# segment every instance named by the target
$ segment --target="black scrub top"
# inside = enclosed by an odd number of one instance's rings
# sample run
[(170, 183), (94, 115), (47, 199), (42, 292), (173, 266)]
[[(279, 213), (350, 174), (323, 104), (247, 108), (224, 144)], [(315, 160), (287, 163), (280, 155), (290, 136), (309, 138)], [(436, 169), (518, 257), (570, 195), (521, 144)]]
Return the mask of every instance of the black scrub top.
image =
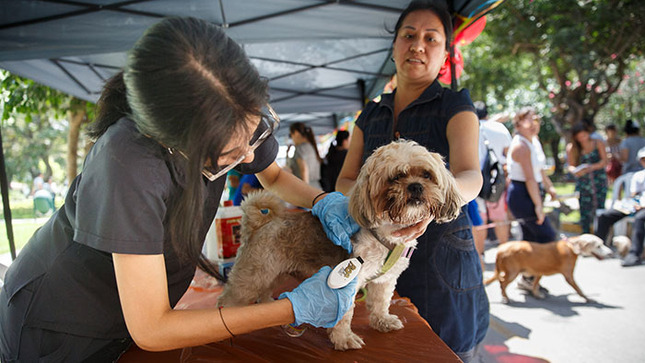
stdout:
[[(69, 189), (64, 205), (34, 235), (7, 271), (3, 291), (11, 305), (13, 296), (27, 285), (33, 291), (30, 306), (12, 307), (25, 312), (21, 325), (98, 338), (115, 339), (129, 336), (120, 304), (113, 267), (112, 253), (137, 254), (164, 254), (168, 283), (170, 305), (174, 307), (188, 287), (196, 269), (196, 261), (189, 263), (180, 261), (173, 250), (164, 222), (172, 195), (181, 188), (182, 172), (178, 153), (171, 154), (156, 142), (141, 135), (131, 120), (123, 118), (109, 128), (97, 141), (86, 158), (82, 173), (76, 177)], [(264, 169), (274, 161), (278, 150), (278, 143), (272, 136), (257, 149), (254, 161), (249, 164), (241, 164), (237, 169), (243, 173), (255, 173)], [(224, 176), (213, 182), (205, 182), (206, 195), (202, 233), (203, 238), (216, 212), (226, 181)], [(20, 316), (12, 316), (12, 324), (20, 324)]]

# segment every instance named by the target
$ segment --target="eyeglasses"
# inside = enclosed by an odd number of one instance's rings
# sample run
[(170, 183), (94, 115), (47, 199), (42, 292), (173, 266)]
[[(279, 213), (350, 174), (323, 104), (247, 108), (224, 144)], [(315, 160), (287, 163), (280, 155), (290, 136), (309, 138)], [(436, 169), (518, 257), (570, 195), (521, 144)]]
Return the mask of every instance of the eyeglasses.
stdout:
[[(224, 166), (219, 166), (214, 169), (206, 167), (202, 170), (202, 174), (211, 182), (216, 180), (227, 173), (242, 162), (249, 154), (253, 152), (269, 138), (279, 126), (280, 121), (279, 117), (272, 107), (268, 103), (262, 113), (260, 124), (253, 137), (250, 141), (248, 149), (232, 163)], [(263, 129), (265, 130), (258, 136), (257, 131)]]

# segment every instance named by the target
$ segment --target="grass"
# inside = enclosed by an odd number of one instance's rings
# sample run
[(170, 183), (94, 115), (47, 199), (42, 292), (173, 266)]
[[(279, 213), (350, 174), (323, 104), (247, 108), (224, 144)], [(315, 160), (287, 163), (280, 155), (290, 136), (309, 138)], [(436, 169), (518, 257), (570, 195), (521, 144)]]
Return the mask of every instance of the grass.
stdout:
[[(46, 219), (39, 215), (37, 220), (34, 215), (33, 204), (33, 200), (29, 197), (25, 197), (12, 192), (10, 195), (10, 203), (15, 247), (18, 252), (28, 241), (36, 230), (45, 223)], [(4, 254), (10, 251), (9, 243), (4, 215), (0, 207), (0, 254)], [(63, 202), (63, 198), (57, 196), (56, 201), (56, 208), (60, 208)], [(50, 217), (47, 214), (45, 218)]]
[[(571, 195), (575, 193), (575, 183), (554, 183), (554, 186), (559, 196), (566, 195)], [(578, 223), (580, 219), (580, 215), (579, 210), (573, 210), (570, 214), (566, 215), (564, 214), (560, 214), (560, 222), (572, 223)], [(606, 200), (611, 200), (612, 194), (612, 186), (610, 185), (607, 192)]]
[[(16, 220), (12, 222), (14, 237), (14, 241), (17, 252), (25, 245), (37, 229), (44, 224), (44, 220), (31, 218), (30, 219)], [(0, 228), (2, 229), (2, 233), (0, 233), (0, 254), (10, 253), (9, 243), (6, 231), (6, 225), (4, 221), (0, 222)]]

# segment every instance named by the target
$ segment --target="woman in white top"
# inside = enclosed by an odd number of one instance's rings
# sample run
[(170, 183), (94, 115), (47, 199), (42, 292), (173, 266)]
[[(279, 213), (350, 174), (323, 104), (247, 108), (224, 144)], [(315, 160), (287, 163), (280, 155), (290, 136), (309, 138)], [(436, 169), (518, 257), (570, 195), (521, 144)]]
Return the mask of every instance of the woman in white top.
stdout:
[[(540, 243), (546, 243), (556, 240), (557, 234), (543, 211), (543, 191), (546, 190), (555, 199), (557, 194), (549, 178), (544, 171), (546, 158), (539, 140), (537, 136), (540, 128), (540, 118), (532, 107), (524, 107), (516, 114), (513, 121), (515, 132), (509, 151), (507, 159), (507, 170), (511, 181), (507, 193), (507, 205), (513, 216), (520, 221), (523, 236), (523, 240)], [(518, 284), (519, 288), (528, 291), (532, 291), (534, 277), (523, 275)], [(541, 292), (547, 294), (547, 290), (540, 286)]]
[(292, 158), (287, 161), (288, 166), (294, 175), (301, 179), (310, 185), (321, 189), (320, 178), (320, 167), (322, 160), (318, 152), (314, 135), (312, 129), (301, 122), (297, 122), (290, 125), (290, 137), (294, 143), (295, 147), (295, 152)]
[(514, 117), (513, 123), (515, 134), (509, 149), (509, 156), (507, 160), (507, 168), (511, 182), (508, 189), (507, 200), (508, 206), (514, 217), (520, 220), (524, 240), (541, 243), (551, 242), (556, 239), (557, 234), (551, 225), (543, 210), (542, 195), (542, 187), (556, 199), (556, 192), (549, 178), (544, 172), (545, 156), (537, 136), (540, 126), (540, 118), (532, 107), (524, 107)]

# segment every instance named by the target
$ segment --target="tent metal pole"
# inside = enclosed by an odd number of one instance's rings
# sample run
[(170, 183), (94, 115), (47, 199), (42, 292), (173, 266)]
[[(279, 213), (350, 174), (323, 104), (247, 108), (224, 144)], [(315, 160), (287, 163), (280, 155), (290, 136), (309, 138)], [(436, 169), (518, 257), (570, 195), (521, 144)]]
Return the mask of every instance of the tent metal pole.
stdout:
[(366, 84), (364, 79), (358, 79), (357, 82), (357, 86), (360, 94), (360, 98), (362, 106), (364, 107), (369, 101), (367, 98), (366, 89)]
[(449, 51), (450, 55), (450, 62), (451, 82), (451, 88), (453, 91), (457, 91), (457, 87), (458, 87), (457, 83), (456, 70), (456, 66), (454, 62), (455, 50), (455, 46), (456, 45), (452, 44)]
[(10, 205), (9, 201), (8, 184), (8, 180), (6, 171), (5, 160), (3, 149), (2, 140), (2, 132), (0, 128), (0, 188), (2, 196), (3, 204), (4, 217), (6, 226), (7, 235), (9, 243), (10, 251), (12, 260), (15, 260), (16, 256), (16, 251), (15, 247), (13, 230), (12, 225), (12, 219)]

